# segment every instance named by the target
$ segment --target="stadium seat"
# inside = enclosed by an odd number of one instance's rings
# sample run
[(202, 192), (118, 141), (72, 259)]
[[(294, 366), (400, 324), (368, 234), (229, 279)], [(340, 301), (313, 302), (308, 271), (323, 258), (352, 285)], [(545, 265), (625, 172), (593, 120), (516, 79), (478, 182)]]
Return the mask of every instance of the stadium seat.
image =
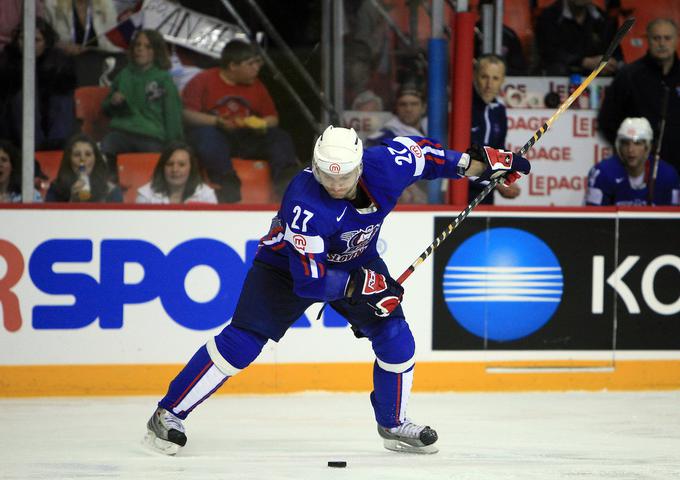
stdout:
[(118, 168), (119, 182), (124, 194), (124, 203), (135, 203), (137, 193), (137, 189), (150, 181), (152, 177), (153, 171), (160, 157), (160, 153), (122, 153), (117, 156), (117, 164)]
[(39, 164), (42, 170), (48, 177), (49, 181), (53, 181), (56, 177), (63, 155), (63, 150), (54, 150), (52, 151), (35, 151), (35, 157)]
[(268, 204), (273, 202), (273, 193), (270, 169), (268, 162), (263, 160), (256, 160), (236, 158), (232, 158), (233, 167), (238, 176), (241, 181), (241, 203), (248, 204)]
[(91, 86), (77, 87), (74, 93), (75, 107), (75, 116), (81, 123), (81, 131), (97, 141), (101, 141), (107, 130), (109, 119), (103, 112), (101, 107), (102, 103), (109, 92), (109, 87)]
[(520, 41), (524, 55), (528, 63), (530, 62), (533, 42), (534, 37), (532, 19), (531, 13), (526, 1), (511, 0), (505, 2), (504, 11), (504, 18), (503, 23), (514, 31), (517, 35)]
[(44, 198), (50, 183), (56, 179), (61, 160), (64, 152), (60, 150), (56, 150), (52, 151), (35, 151), (35, 157), (39, 164), (42, 171), (47, 175), (48, 179), (41, 182), (38, 186), (43, 197)]

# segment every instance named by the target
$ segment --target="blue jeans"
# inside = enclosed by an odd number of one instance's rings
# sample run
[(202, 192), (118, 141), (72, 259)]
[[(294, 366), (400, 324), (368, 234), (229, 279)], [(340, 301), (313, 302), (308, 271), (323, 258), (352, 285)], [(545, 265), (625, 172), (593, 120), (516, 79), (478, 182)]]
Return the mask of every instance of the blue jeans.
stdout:
[[(36, 150), (58, 150), (63, 148), (66, 141), (74, 132), (75, 108), (73, 94), (51, 95), (40, 100), (41, 96), (36, 91), (35, 112), (35, 142)], [(15, 145), (22, 145), (22, 92), (20, 91), (9, 99), (6, 105), (9, 124), (6, 128), (11, 139)]]
[(150, 137), (117, 130), (112, 130), (105, 135), (101, 142), (101, 150), (107, 160), (111, 172), (115, 172), (117, 164), (116, 158), (118, 154), (122, 153), (145, 152), (161, 152), (164, 147), (164, 143), (160, 140)]
[(210, 179), (217, 183), (221, 183), (222, 179), (234, 174), (231, 158), (236, 157), (250, 159), (263, 159), (269, 162), (274, 184), (288, 181), (289, 172), (293, 169), (297, 170), (298, 164), (291, 137), (287, 132), (277, 127), (269, 128), (261, 134), (250, 129), (238, 129), (228, 133), (211, 126), (203, 126), (190, 129), (188, 137), (197, 152), (201, 164), (206, 170)]

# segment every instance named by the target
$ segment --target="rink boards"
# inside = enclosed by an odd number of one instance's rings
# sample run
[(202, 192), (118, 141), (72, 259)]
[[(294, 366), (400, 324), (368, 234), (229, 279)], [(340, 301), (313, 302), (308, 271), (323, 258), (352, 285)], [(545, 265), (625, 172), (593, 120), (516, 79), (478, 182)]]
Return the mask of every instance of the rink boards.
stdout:
[[(517, 209), (474, 212), (407, 281), (404, 308), (417, 344), (415, 391), (680, 389), (680, 211), (669, 209), (639, 210)], [(0, 297), (3, 323), (0, 329), (0, 396), (158, 394), (199, 345), (226, 326), (234, 309), (242, 281), (256, 251), (258, 238), (265, 234), (274, 210), (215, 209), (58, 209), (0, 208)], [(279, 344), (269, 343), (254, 365), (228, 382), (222, 393), (292, 392), (306, 390), (363, 391), (371, 389), (372, 352), (366, 339), (356, 340), (342, 318), (329, 309), (316, 321), (321, 304), (316, 304), (291, 328)], [(379, 247), (394, 276), (398, 276), (459, 212), (449, 209), (430, 210), (408, 209), (393, 213), (383, 226)]]

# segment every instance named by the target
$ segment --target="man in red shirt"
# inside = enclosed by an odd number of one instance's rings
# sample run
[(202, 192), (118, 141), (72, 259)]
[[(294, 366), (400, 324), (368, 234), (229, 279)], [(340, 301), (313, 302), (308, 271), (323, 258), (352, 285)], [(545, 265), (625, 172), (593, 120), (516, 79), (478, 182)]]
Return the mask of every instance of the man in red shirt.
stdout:
[(299, 167), (290, 135), (278, 127), (278, 114), (272, 98), (258, 76), (262, 61), (255, 46), (240, 40), (233, 40), (224, 46), (219, 67), (208, 69), (194, 76), (182, 92), (184, 107), (184, 119), (188, 127), (188, 137), (195, 147), (202, 165), (206, 170), (210, 180), (219, 186), (217, 194), (219, 200), (222, 204), (240, 201), (240, 182), (232, 166), (231, 157), (265, 159), (269, 161), (276, 193), (281, 194)]

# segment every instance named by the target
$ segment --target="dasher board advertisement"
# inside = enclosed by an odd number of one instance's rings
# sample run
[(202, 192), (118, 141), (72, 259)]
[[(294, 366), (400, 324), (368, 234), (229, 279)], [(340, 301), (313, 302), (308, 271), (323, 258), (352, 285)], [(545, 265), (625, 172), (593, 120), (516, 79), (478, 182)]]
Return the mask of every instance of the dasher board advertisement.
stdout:
[[(680, 245), (677, 238), (680, 231), (680, 219), (622, 217), (520, 218), (501, 217), (469, 218), (457, 229), (455, 234), (435, 251), (433, 278), (433, 350), (680, 350)], [(453, 218), (439, 216), (435, 221), (434, 234), (443, 230)]]

